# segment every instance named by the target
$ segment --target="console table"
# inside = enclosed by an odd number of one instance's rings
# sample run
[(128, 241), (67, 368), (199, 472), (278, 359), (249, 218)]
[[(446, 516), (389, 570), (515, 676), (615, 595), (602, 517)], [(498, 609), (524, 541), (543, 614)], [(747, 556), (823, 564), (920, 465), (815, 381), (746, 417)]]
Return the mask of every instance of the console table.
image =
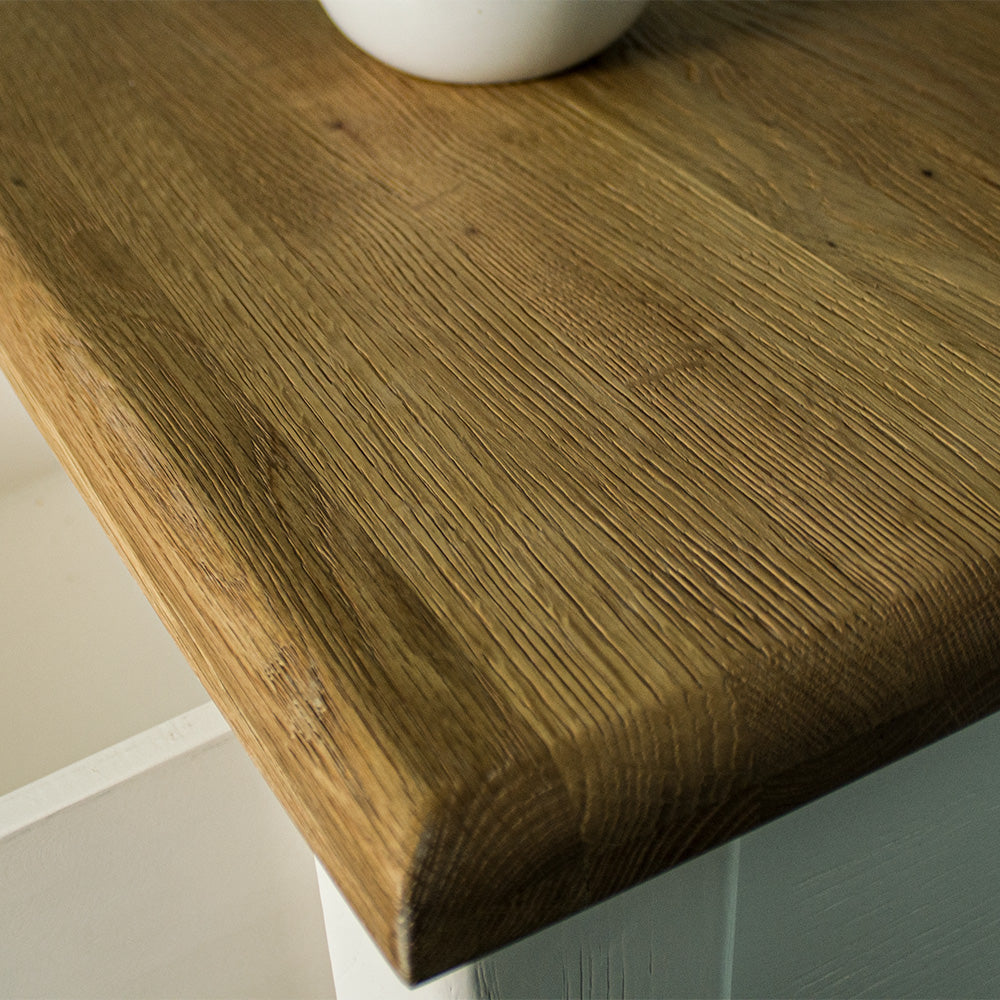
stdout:
[(396, 74), (351, 47), (314, 3), (74, 4), (8, 4), (0, 8), (0, 359), (15, 388), (272, 789), (389, 960), (411, 982), (444, 972), (704, 851), (1000, 708), (1000, 118), (1000, 6), (989, 4), (653, 4), (627, 38), (590, 64), (552, 79), (499, 87), (445, 87)]

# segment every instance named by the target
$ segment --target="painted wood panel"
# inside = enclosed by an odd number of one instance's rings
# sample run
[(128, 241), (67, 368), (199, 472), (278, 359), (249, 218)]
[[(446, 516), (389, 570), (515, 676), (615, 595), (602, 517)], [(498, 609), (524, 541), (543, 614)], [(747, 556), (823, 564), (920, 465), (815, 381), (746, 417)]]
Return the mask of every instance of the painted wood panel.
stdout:
[(729, 997), (739, 851), (737, 842), (717, 849), (466, 966), (411, 990), (400, 982), (330, 878), (318, 867), (326, 928), (338, 998), (346, 1000), (524, 1000), (626, 1000)]
[(1000, 715), (996, 715), (742, 838), (733, 979), (733, 995), (760, 998), (896, 997), (900, 998), (993, 997), (1000, 995)]

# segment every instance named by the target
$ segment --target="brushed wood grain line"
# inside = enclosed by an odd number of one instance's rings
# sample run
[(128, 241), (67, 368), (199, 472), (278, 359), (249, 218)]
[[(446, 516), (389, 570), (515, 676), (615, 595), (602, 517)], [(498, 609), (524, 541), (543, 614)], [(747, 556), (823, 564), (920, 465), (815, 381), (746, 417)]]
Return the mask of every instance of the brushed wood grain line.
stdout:
[[(719, 28), (721, 7), (694, 5), (655, 8), (646, 42), (653, 51), (691, 46), (686, 60), (636, 60), (629, 72), (655, 74), (656, 88), (638, 78), (628, 92), (631, 99), (655, 93), (657, 105), (631, 121), (655, 137), (656, 145), (707, 178), (736, 202), (802, 240), (806, 248), (870, 283), (888, 265), (915, 303), (940, 309), (946, 302), (967, 312), (981, 295), (996, 301), (996, 285), (948, 227), (969, 215), (965, 205), (995, 198), (988, 179), (996, 170), (988, 133), (981, 128), (997, 85), (995, 59), (978, 60), (985, 74), (972, 88), (965, 78), (938, 80), (942, 59), (927, 60), (918, 44), (894, 89), (886, 88), (884, 79), (898, 68), (882, 59), (886, 51), (898, 50), (898, 30), (910, 23), (915, 10), (866, 4), (865, 19), (876, 22), (876, 31), (857, 31), (861, 17), (847, 16), (833, 4), (804, 12), (793, 5), (758, 11), (737, 7), (725, 19), (737, 30), (743, 21), (768, 21), (780, 27), (789, 22), (836, 20), (834, 29), (798, 33), (814, 49), (836, 47), (836, 54), (812, 65), (787, 47), (749, 45), (754, 30), (744, 25), (737, 46)], [(955, 272), (964, 297), (939, 297), (931, 304), (907, 278), (917, 269), (929, 277)], [(833, 76), (836, 90), (864, 80), (864, 94), (850, 105), (863, 141), (844, 142), (853, 122), (845, 120), (840, 102), (828, 100)], [(697, 65), (727, 66), (739, 81), (726, 102), (716, 100)], [(930, 138), (920, 134), (928, 123), (928, 94), (938, 99), (943, 91), (948, 97), (946, 126)], [(987, 11), (972, 30), (955, 30), (958, 52), (970, 38), (989, 38), (996, 30)], [(860, 185), (843, 169), (865, 147), (876, 153)], [(891, 128), (868, 119), (891, 100), (902, 104), (893, 118), (906, 128)], [(603, 100), (597, 77), (581, 77), (579, 85), (592, 105)], [(928, 7), (917, 14), (920, 31), (934, 31), (924, 24), (947, 16)], [(863, 73), (845, 73), (843, 63), (855, 61), (860, 50), (869, 57)], [(901, 206), (928, 208), (927, 189), (936, 192), (935, 212), (900, 212)], [(892, 198), (873, 196), (890, 177), (903, 181), (892, 186)], [(995, 228), (985, 227), (985, 248), (996, 246)], [(891, 145), (904, 135), (907, 147), (895, 158)], [(980, 158), (964, 151), (963, 144), (979, 141)], [(621, 130), (622, 106), (614, 108), (614, 130)], [(981, 315), (990, 320), (989, 306), (983, 303)], [(872, 63), (889, 68), (873, 74)], [(948, 190), (958, 181), (962, 195)], [(909, 165), (901, 175), (896, 160)], [(929, 73), (933, 81), (913, 80)], [(980, 271), (974, 286), (967, 278)]]
[(961, 109), (969, 79), (956, 61), (934, 70), (911, 28), (894, 42), (888, 68), (879, 52), (896, 16), (957, 33), (984, 94), (995, 84), (980, 36), (997, 17), (965, 6), (953, 25), (928, 6), (910, 12), (824, 7), (656, 6), (626, 43), (580, 72), (511, 88), (445, 88), (395, 75), (348, 47), (313, 4), (79, 5), (5, 7), (0, 116), (0, 214), (5, 282), (0, 351), (71, 471), (258, 765), (386, 952), (409, 977), (423, 978), (604, 896), (1000, 705), (997, 620), (1000, 525), (996, 267), (989, 144), (997, 129)]

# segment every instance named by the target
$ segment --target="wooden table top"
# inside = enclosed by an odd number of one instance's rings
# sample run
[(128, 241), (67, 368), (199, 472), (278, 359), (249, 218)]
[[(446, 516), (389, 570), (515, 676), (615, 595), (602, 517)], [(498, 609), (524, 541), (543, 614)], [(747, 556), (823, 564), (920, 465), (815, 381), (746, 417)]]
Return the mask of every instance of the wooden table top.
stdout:
[(551, 79), (494, 88), (451, 87), (410, 79), (371, 60), (344, 41), (316, 3), (73, 4), (0, 5), (0, 358), (14, 384), (221, 709), (322, 861), (401, 974), (416, 981), (467, 960), (722, 841), (1000, 706), (1000, 4), (654, 4), (624, 41), (586, 66)]

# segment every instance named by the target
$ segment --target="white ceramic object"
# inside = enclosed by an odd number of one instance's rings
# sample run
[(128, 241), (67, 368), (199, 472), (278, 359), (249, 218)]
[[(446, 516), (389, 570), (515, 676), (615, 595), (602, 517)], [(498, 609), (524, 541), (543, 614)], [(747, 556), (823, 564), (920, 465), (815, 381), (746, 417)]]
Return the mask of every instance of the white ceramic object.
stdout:
[(348, 38), (381, 61), (416, 76), (452, 83), (495, 83), (529, 79), (561, 71), (599, 52), (623, 34), (637, 19), (648, 0), (320, 0), (329, 15)]

